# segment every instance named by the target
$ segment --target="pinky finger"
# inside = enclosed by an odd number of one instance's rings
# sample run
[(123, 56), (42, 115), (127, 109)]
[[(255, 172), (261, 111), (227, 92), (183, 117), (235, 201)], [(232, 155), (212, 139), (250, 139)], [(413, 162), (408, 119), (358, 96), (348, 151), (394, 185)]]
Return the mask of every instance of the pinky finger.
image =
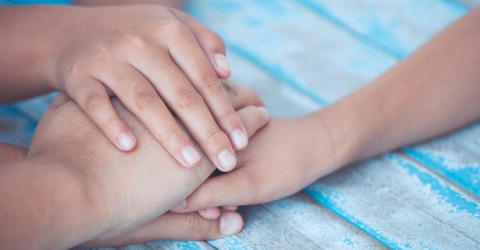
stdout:
[(125, 124), (121, 120), (113, 107), (108, 94), (103, 84), (96, 79), (92, 78), (87, 78), (81, 84), (82, 88), (68, 89), (67, 87), (67, 92), (94, 123), (96, 124), (114, 146), (123, 151), (130, 151), (134, 149), (136, 145), (136, 140), (133, 134)]

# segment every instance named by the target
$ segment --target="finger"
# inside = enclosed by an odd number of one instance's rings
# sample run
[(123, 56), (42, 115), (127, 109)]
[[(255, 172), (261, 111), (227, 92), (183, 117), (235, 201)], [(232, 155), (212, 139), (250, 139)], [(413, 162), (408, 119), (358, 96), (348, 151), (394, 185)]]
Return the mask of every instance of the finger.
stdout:
[(223, 84), (225, 90), (231, 103), (235, 110), (237, 110), (247, 106), (266, 106), (262, 100), (256, 91), (255, 91), (250, 87), (245, 85), (233, 83), (228, 81), (224, 81)]
[(186, 167), (192, 167), (199, 163), (201, 156), (185, 133), (180, 127), (150, 82), (139, 72), (134, 68), (129, 65), (116, 65), (115, 70), (105, 69), (100, 77), (103, 82), (110, 87), (116, 95), (134, 115), (138, 117), (151, 133), (180, 164)]
[(172, 13), (189, 27), (199, 44), (203, 50), (207, 55), (210, 62), (214, 66), (217, 76), (224, 79), (230, 77), (231, 73), (231, 69), (228, 61), (226, 57), (226, 53), (225, 46), (223, 39), (217, 34), (198, 22), (196, 19), (183, 12), (171, 9)]
[(214, 220), (219, 218), (221, 214), (221, 212), (220, 208), (215, 207), (213, 208), (209, 208), (198, 211), (198, 214), (204, 218), (205, 219), (210, 220)]
[(236, 212), (226, 211), (221, 213), (221, 217), (214, 220), (208, 220), (203, 218), (195, 212), (183, 214), (167, 213), (149, 223), (134, 230), (110, 239), (99, 241), (92, 241), (79, 246), (83, 248), (94, 247), (115, 247), (119, 246), (164, 239), (187, 240), (204, 240), (224, 237), (230, 235), (240, 232), (243, 226), (243, 218)]
[(252, 137), (256, 132), (267, 124), (270, 119), (270, 117), (267, 111), (264, 107), (248, 106), (246, 107), (241, 109), (237, 111), (238, 114), (242, 120), (246, 127), (248, 137)]
[[(136, 145), (136, 140), (133, 134), (130, 130), (121, 120), (113, 107), (110, 99), (102, 83), (94, 78), (90, 77), (85, 79), (80, 83), (67, 85), (66, 90), (75, 102), (100, 129), (112, 143), (121, 150), (126, 151), (130, 151), (134, 149)], [(82, 86), (74, 88), (71, 86)]]
[(221, 84), (218, 78), (211, 68), (209, 61), (200, 47), (193, 34), (185, 27), (184, 31), (180, 31), (172, 34), (176, 41), (184, 41), (182, 42), (172, 42), (168, 45), (170, 53), (172, 57), (198, 91), (206, 103), (218, 124), (229, 136), (231, 141), (237, 150), (245, 148), (248, 143), (248, 137), (246, 136), (244, 127), (229, 101)]
[[(171, 210), (177, 213), (188, 212), (223, 206), (242, 205), (246, 205), (251, 204), (257, 201), (257, 193), (255, 187), (259, 181), (252, 177), (258, 177), (250, 173), (248, 168), (240, 168), (230, 173), (209, 178), (180, 205)], [(246, 126), (248, 135), (252, 136), (269, 121), (269, 116), (263, 107), (249, 106), (238, 111), (237, 112)], [(206, 218), (210, 218), (207, 214)]]
[(237, 160), (229, 139), (223, 131), (218, 126), (209, 109), (200, 95), (183, 73), (170, 58), (169, 55), (165, 55), (158, 51), (151, 51), (134, 58), (134, 64), (153, 84), (167, 104), (175, 113), (202, 148), (206, 154), (219, 170), (226, 171), (230, 171), (235, 167)]
[(259, 195), (256, 186), (258, 180), (252, 178), (253, 174), (250, 173), (248, 168), (240, 168), (229, 173), (222, 175), (209, 178), (196, 190), (187, 198), (186, 207), (182, 210), (174, 211), (180, 213), (203, 210), (208, 208), (217, 207), (239, 205), (249, 205), (258, 203), (257, 198)]

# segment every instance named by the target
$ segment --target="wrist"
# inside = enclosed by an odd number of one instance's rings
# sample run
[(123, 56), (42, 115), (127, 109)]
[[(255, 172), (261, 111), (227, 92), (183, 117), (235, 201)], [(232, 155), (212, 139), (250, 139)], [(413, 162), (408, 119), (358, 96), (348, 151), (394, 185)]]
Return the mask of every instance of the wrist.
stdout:
[(316, 162), (320, 162), (322, 164), (315, 174), (319, 178), (328, 174), (342, 167), (358, 160), (360, 147), (361, 135), (357, 134), (354, 123), (349, 119), (353, 118), (346, 114), (341, 113), (336, 106), (330, 106), (311, 114), (305, 117), (306, 123), (305, 127), (310, 129), (303, 131), (312, 131), (313, 135), (309, 139), (314, 148), (325, 151), (321, 154), (316, 154)]
[(42, 79), (52, 88), (56, 90), (65, 90), (63, 85), (65, 80), (62, 72), (65, 72), (73, 66), (65, 59), (71, 56), (74, 52), (75, 43), (80, 42), (83, 36), (85, 36), (86, 32), (91, 32), (91, 26), (86, 22), (91, 19), (85, 15), (85, 7), (69, 6), (50, 6), (47, 8), (51, 8), (48, 12), (50, 16), (49, 22), (53, 24), (48, 35), (48, 39), (44, 43), (42, 55), (40, 74)]
[[(58, 228), (63, 228), (58, 235), (63, 235), (65, 239), (72, 239), (68, 242), (75, 245), (96, 237), (108, 231), (114, 220), (111, 215), (110, 210), (111, 207), (107, 205), (107, 200), (98, 186), (93, 184), (91, 174), (80, 166), (73, 165), (68, 159), (63, 159), (47, 154), (39, 154), (26, 159), (34, 162), (36, 166), (43, 166), (46, 179), (51, 181), (55, 186), (51, 192), (54, 199), (58, 201), (53, 211), (57, 211), (51, 216), (55, 216), (55, 219), (60, 218)], [(65, 235), (70, 233), (73, 235)]]

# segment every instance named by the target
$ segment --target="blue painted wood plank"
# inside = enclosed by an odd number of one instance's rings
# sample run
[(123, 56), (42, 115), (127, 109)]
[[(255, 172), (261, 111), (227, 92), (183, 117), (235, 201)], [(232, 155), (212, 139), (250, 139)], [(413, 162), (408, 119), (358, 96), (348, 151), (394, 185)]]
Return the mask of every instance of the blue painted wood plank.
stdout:
[(148, 249), (159, 249), (180, 250), (213, 250), (214, 248), (202, 241), (184, 241), (168, 240), (164, 240), (162, 241), (154, 241), (145, 243), (144, 245), (148, 246)]
[(0, 107), (0, 142), (27, 147), (30, 143), (31, 139), (33, 135), (36, 124), (26, 117), (10, 106), (6, 105)]
[[(358, 36), (349, 31), (342, 32), (336, 23), (320, 17), (317, 12), (305, 13), (304, 9), (289, 2), (283, 2), (275, 1), (275, 12), (266, 4), (260, 1), (255, 4), (241, 4), (234, 2), (227, 4), (219, 4), (214, 2), (215, 12), (208, 9), (191, 13), (205, 19), (210, 26), (224, 36), (229, 44), (229, 48), (255, 63), (260, 67), (322, 104), (327, 104), (354, 90), (380, 74), (387, 68), (395, 64), (397, 60), (393, 54), (372, 44), (363, 44)], [(475, 192), (475, 182), (459, 182), (459, 178), (450, 179), (467, 190)], [(442, 174), (448, 172), (455, 171), (454, 168), (446, 169), (445, 165), (427, 165)], [(418, 34), (418, 41), (425, 40), (433, 33), (425, 31)], [(445, 14), (448, 20), (439, 22), (448, 23), (457, 16), (457, 12), (450, 15)], [(405, 151), (409, 156), (425, 163), (428, 163), (409, 151)], [(465, 180), (476, 180), (476, 175), (468, 175), (461, 178)], [(432, 10), (424, 8), (423, 12), (437, 13), (434, 5)], [(251, 36), (249, 40), (242, 39), (242, 35), (247, 33)], [(400, 42), (413, 47), (415, 43), (404, 41)], [(455, 174), (459, 176), (473, 172), (464, 171)], [(448, 8), (440, 6), (439, 13), (445, 12)], [(230, 32), (232, 26), (239, 33)], [(454, 175), (444, 175), (450, 178)], [(250, 6), (257, 6), (254, 10)], [(268, 43), (264, 42), (268, 37)], [(456, 152), (450, 152), (452, 156)], [(269, 44), (262, 46), (261, 43)]]
[[(457, 2), (461, 4), (463, 4), (468, 7), (470, 8), (474, 7), (478, 7), (476, 6), (480, 5), (480, 1), (478, 0), (456, 0), (456, 3)], [(455, 1), (455, 0), (445, 0), (448, 1)]]
[(467, 7), (454, 1), (443, 1), (431, 0), (417, 1), (413, 0), (401, 1), (389, 0), (385, 1), (371, 0), (356, 1), (355, 4), (347, 0), (336, 1), (316, 0), (299, 0), (299, 2), (319, 15), (323, 16), (343, 29), (347, 30), (365, 42), (371, 43), (399, 58), (403, 58), (428, 40), (432, 36), (437, 33), (450, 23), (462, 16), (468, 11)]
[[(247, 220), (260, 220), (264, 216), (252, 217), (251, 213), (272, 213), (273, 220), (256, 222), (262, 226), (247, 225), (243, 232), (236, 236), (208, 242), (217, 248), (224, 249), (234, 249), (240, 246), (247, 248), (260, 246), (266, 242), (276, 241), (281, 247), (291, 243), (283, 238), (270, 234), (275, 224), (283, 225), (279, 230), (283, 231), (287, 230), (292, 237), (306, 238), (322, 249), (343, 249), (356, 246), (362, 249), (377, 249), (382, 247), (379, 243), (341, 219), (329, 212), (323, 207), (319, 206), (306, 199), (304, 195), (298, 195), (265, 205), (266, 210), (256, 208), (248, 210)], [(270, 112), (283, 117), (288, 117), (308, 113), (321, 107), (309, 98), (301, 95), (294, 90), (268, 75), (235, 53), (230, 53), (230, 60), (233, 70), (233, 81), (247, 84), (257, 90), (266, 104)], [(276, 247), (270, 244), (266, 249), (272, 249)], [(301, 235), (296, 237), (294, 233)], [(257, 235), (255, 238), (250, 235)]]
[[(480, 249), (478, 238), (480, 234), (480, 203), (436, 176), (423, 169), (413, 162), (394, 154), (389, 154), (383, 157), (371, 160), (360, 165), (345, 169), (338, 174), (327, 177), (306, 188), (305, 192), (317, 201), (330, 209), (391, 248), (410, 248), (417, 249), (421, 248), (446, 249)], [(366, 181), (372, 185), (365, 185)]]
[[(361, 2), (357, 6), (340, 1), (308, 0), (299, 1), (320, 15), (324, 16), (335, 22), (348, 27), (349, 32), (358, 33), (365, 40), (373, 41), (381, 48), (386, 47), (391, 54), (399, 58), (406, 56), (444, 27), (464, 14), (468, 11), (468, 7), (453, 1), (376, 1), (370, 0)], [(469, 159), (479, 159), (480, 145), (473, 142), (475, 135), (465, 136), (459, 133), (440, 142), (443, 146), (441, 151), (436, 150), (440, 143), (432, 142), (416, 148), (407, 148), (404, 152), (411, 157), (440, 173), (462, 187), (480, 197), (480, 164), (473, 164), (465, 165), (464, 162)], [(476, 146), (475, 150), (469, 150), (468, 145)]]
[[(199, 4), (210, 4), (209, 8), (194, 7), (192, 13), (225, 37), (235, 52), (256, 64), (263, 69), (302, 92), (309, 89), (315, 89), (309, 95), (320, 103), (322, 99), (329, 101), (334, 100), (341, 96), (338, 92), (340, 87), (346, 88), (348, 93), (354, 84), (378, 75), (381, 70), (394, 64), (396, 60), (394, 56), (383, 50), (374, 49), (371, 45), (360, 44), (358, 38), (350, 33), (339, 31), (337, 26), (318, 17), (315, 13), (309, 14), (293, 3), (284, 1), (261, 1), (249, 2), (229, 1), (228, 4), (216, 1), (195, 3)], [(379, 197), (372, 200), (364, 195), (369, 192), (353, 192), (352, 196), (346, 197), (341, 190), (336, 190), (335, 195), (325, 200), (330, 201), (334, 198), (342, 199), (344, 203), (334, 207), (320, 199), (317, 200), (357, 226), (385, 244), (395, 247), (421, 246), (427, 244), (436, 245), (455, 235), (460, 238), (465, 237), (465, 244), (453, 239), (449, 245), (477, 246), (478, 242), (472, 240), (471, 231), (458, 234), (457, 230), (469, 231), (469, 228), (452, 228), (451, 224), (439, 225), (437, 216), (444, 217), (450, 222), (459, 215), (449, 215), (449, 212), (462, 214), (466, 211), (453, 211), (450, 206), (463, 206), (460, 201), (470, 197), (460, 190), (449, 192), (440, 192), (436, 190), (425, 191), (432, 183), (414, 182), (421, 177), (432, 180), (436, 183), (444, 181), (441, 178), (427, 171), (422, 166), (414, 165), (413, 174), (402, 174), (401, 168), (390, 174), (400, 177), (392, 188), (400, 194), (405, 187), (410, 187), (407, 197), (411, 200), (428, 202), (432, 196), (443, 203), (432, 204), (439, 213), (427, 215), (414, 206), (407, 206), (401, 212), (422, 220), (426, 226), (417, 230), (417, 224), (398, 223), (403, 219), (409, 221), (408, 217), (391, 219), (400, 226), (394, 227), (388, 223), (390, 218), (384, 214), (385, 225), (368, 216), (360, 219), (350, 216), (356, 212), (368, 212), (368, 206), (358, 207), (359, 211), (351, 210), (348, 214), (346, 209), (355, 205), (351, 199), (358, 197), (372, 203), (380, 204), (378, 209), (391, 209), (390, 205), (399, 205), (396, 203), (390, 204)], [(345, 181), (356, 190), (378, 187), (378, 183), (363, 183), (357, 180), (357, 184)], [(474, 208), (470, 213), (463, 214), (462, 223), (467, 224), (475, 218), (477, 212)], [(368, 172), (369, 180), (377, 180), (378, 168)], [(342, 78), (341, 74), (353, 74), (357, 75), (357, 79)], [(433, 225), (451, 228), (443, 230), (431, 231)], [(415, 232), (427, 237), (426, 242), (410, 233)], [(385, 166), (402, 167), (390, 160)], [(402, 185), (402, 183), (417, 183), (418, 185)], [(250, 39), (243, 39), (246, 33)], [(461, 196), (460, 200), (451, 197)], [(375, 62), (372, 58), (380, 59)], [(237, 33), (229, 31), (234, 29)], [(360, 59), (355, 63), (354, 59)], [(451, 201), (453, 205), (446, 202)]]

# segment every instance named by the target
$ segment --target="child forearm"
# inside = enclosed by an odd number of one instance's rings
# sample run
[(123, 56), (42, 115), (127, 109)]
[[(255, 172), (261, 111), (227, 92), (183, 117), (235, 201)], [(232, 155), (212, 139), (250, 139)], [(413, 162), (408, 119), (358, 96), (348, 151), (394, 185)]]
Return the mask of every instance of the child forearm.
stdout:
[(70, 19), (64, 17), (68, 16), (72, 7), (62, 6), (9, 6), (0, 8), (0, 30), (2, 34), (0, 38), (0, 104), (14, 101), (45, 93), (54, 89), (47, 83), (46, 68), (50, 59), (54, 54), (60, 43), (60, 38), (67, 36), (67, 30), (65, 28)]
[(322, 111), (317, 120), (322, 118), (330, 131), (337, 158), (339, 162), (338, 166), (379, 154), (396, 148), (427, 139), (449, 132), (478, 120), (480, 116), (480, 99), (478, 95), (480, 91), (480, 51), (479, 47), (480, 41), (480, 9), (476, 9), (444, 31), (431, 41), (393, 68), (371, 83)]

